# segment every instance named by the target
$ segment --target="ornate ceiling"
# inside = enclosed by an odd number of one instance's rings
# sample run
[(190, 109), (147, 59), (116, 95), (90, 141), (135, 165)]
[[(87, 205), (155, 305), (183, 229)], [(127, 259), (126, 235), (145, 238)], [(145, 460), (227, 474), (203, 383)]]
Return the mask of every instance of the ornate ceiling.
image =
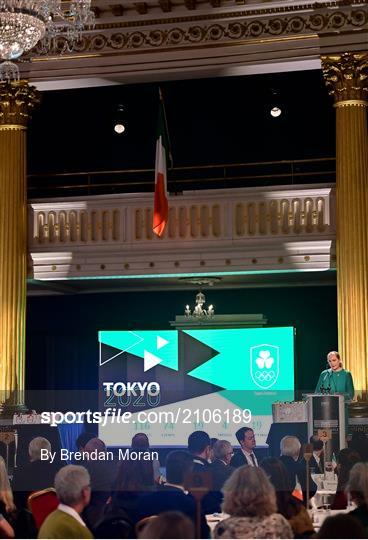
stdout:
[(21, 66), (22, 74), (35, 82), (41, 83), (40, 88), (52, 88), (149, 81), (312, 69), (320, 67), (320, 53), (353, 50), (365, 50), (368, 46), (368, 0), (358, 1), (299, 2), (267, 0), (261, 3), (244, 0), (211, 0), (207, 1), (187, 0), (150, 0), (146, 2), (127, 1), (116, 3), (112, 0), (97, 0), (92, 3), (97, 18), (94, 30), (85, 34), (73, 53), (60, 55), (64, 45), (61, 37), (45, 55), (39, 51)]

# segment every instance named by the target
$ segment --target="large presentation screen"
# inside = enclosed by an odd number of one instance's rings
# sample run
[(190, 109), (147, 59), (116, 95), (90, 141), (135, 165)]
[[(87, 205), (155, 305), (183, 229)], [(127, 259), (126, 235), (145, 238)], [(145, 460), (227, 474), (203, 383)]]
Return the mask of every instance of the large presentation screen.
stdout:
[[(186, 446), (188, 435), (195, 430), (204, 430), (212, 437), (229, 440), (236, 445), (235, 433), (242, 426), (253, 427), (258, 445), (264, 445), (272, 420), (272, 403), (278, 401), (292, 401), (294, 397), (294, 328), (290, 327), (272, 328), (203, 329), (132, 331), (100, 331), (98, 336), (100, 348), (99, 385), (99, 407), (108, 420), (99, 426), (99, 436), (110, 446), (129, 446), (133, 435), (142, 431), (148, 435), (151, 446)], [(115, 416), (130, 413), (125, 424), (117, 423)]]

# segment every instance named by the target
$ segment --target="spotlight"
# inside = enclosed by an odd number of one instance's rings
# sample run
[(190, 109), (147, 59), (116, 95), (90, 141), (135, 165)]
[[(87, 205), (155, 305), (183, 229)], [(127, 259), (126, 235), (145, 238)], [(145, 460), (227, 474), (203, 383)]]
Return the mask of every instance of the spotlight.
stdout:
[(124, 125), (120, 123), (116, 123), (114, 127), (114, 131), (118, 134), (120, 134), (124, 132), (125, 131), (125, 127)]
[(126, 129), (124, 118), (124, 108), (122, 105), (118, 105), (114, 123), (114, 131), (119, 135), (123, 133)]
[(269, 112), (272, 117), (275, 118), (279, 117), (282, 113), (282, 102), (280, 98), (280, 94), (279, 90), (274, 88), (270, 88), (269, 91), (270, 96), (269, 97), (268, 102)]
[(275, 106), (271, 108), (270, 112), (271, 116), (275, 118), (280, 116), (282, 112), (282, 110), (277, 106)]

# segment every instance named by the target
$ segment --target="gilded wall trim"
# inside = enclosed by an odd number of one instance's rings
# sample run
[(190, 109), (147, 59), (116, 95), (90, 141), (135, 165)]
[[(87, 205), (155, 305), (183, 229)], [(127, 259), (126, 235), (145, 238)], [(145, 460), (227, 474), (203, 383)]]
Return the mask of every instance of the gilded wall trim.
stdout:
[[(228, 22), (217, 22), (209, 25), (203, 23), (207, 17), (201, 17), (197, 24), (190, 24), (196, 18), (178, 19), (168, 19), (160, 21), (146, 21), (147, 28), (143, 28), (139, 30), (123, 30), (119, 32), (92, 33), (84, 35), (80, 41), (74, 48), (76, 54), (91, 52), (100, 52), (143, 49), (153, 50), (166, 49), (174, 49), (178, 47), (190, 47), (200, 44), (206, 46), (217, 43), (222, 44), (238, 42), (242, 40), (253, 40), (277, 37), (288, 39), (292, 36), (309, 36), (313, 33), (322, 34), (368, 30), (368, 8), (359, 9), (341, 10), (333, 12), (321, 12), (287, 15), (262, 19), (248, 19), (240, 20), (239, 13), (233, 15), (237, 18)], [(66, 48), (62, 37), (49, 44), (48, 49), (40, 46), (37, 51), (38, 56), (54, 55)], [(172, 28), (162, 25), (175, 24)], [(162, 24), (155, 28), (151, 27)]]

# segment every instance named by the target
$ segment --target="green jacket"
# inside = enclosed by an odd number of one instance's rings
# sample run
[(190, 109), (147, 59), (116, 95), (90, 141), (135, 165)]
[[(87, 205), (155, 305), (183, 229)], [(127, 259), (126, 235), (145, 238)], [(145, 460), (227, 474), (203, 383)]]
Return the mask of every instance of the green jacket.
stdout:
[(89, 529), (78, 522), (75, 518), (60, 510), (56, 509), (46, 519), (39, 530), (38, 537), (40, 539), (93, 539), (93, 536)]

